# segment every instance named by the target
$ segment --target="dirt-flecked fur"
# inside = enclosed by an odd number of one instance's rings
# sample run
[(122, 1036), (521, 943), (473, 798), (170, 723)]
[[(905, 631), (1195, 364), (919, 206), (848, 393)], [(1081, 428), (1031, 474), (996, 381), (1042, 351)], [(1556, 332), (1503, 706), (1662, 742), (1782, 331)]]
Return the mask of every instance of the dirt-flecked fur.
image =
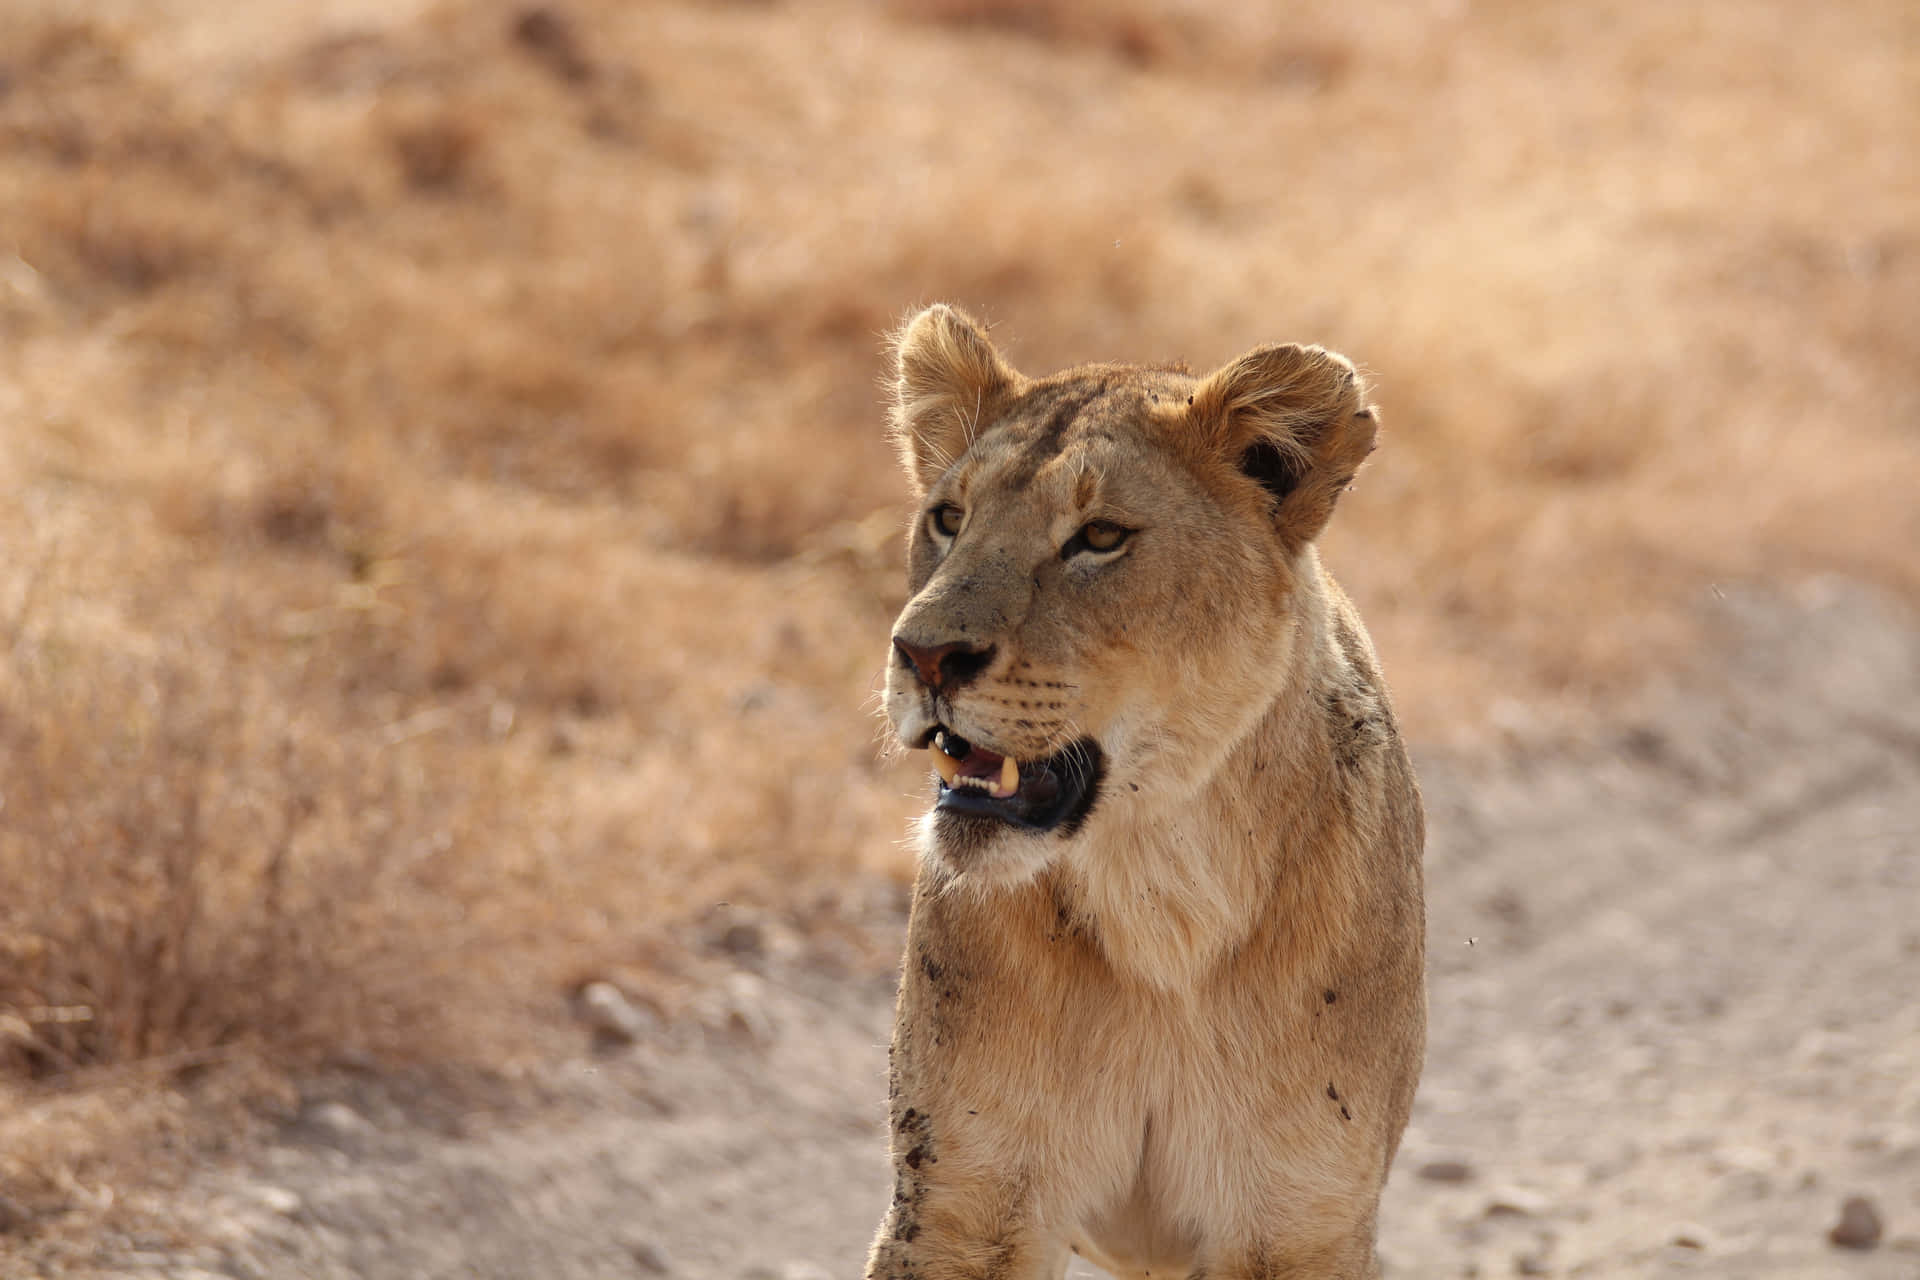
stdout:
[[(1033, 380), (1009, 368), (976, 322), (939, 305), (916, 315), (898, 335), (894, 437), (923, 513), (909, 540), (910, 600), (895, 625), (886, 704), (900, 741), (917, 749), (943, 730), (1026, 766), (1081, 741), (1097, 746), (1085, 804), (1072, 823), (1038, 830), (939, 804), (925, 818), (892, 1051), (891, 1104), (895, 1196), (869, 1256), (869, 1280), (1011, 1280), (1060, 1274), (1072, 1249), (1125, 1276), (1376, 1276), (1375, 1209), (1413, 1097), (1424, 1046), (1423, 809), (1370, 644), (1354, 610), (1320, 564), (1313, 544), (1374, 441), (1377, 422), (1351, 363), (1316, 347), (1263, 347), (1202, 378), (1173, 367), (1088, 366)], [(930, 678), (911, 653), (964, 654), (951, 682)]]

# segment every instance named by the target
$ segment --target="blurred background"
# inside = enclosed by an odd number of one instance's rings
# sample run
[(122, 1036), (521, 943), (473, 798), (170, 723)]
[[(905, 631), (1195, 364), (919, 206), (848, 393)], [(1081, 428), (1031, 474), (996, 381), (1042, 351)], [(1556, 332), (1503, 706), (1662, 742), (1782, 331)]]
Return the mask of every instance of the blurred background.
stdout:
[[(205, 1153), (210, 1133), (296, 1098), (301, 1075), (339, 1061), (490, 1078), (551, 1059), (579, 985), (605, 977), (669, 1022), (696, 1000), (712, 933), (748, 918), (838, 973), (890, 968), (920, 770), (883, 759), (875, 688), (901, 585), (902, 487), (882, 431), (883, 335), (916, 304), (950, 299), (986, 318), (1013, 363), (1035, 374), (1085, 360), (1185, 360), (1204, 370), (1264, 340), (1320, 341), (1368, 370), (1385, 422), (1384, 444), (1332, 526), (1325, 554), (1372, 626), (1411, 738), (1434, 760), (1625, 759), (1664, 768), (1622, 709), (1736, 673), (1713, 602), (1841, 581), (1897, 615), (1920, 584), (1920, 11), (1904, 0), (1226, 4), (984, 0), (332, 0), (234, 5), (205, 0), (0, 0), (0, 1189), (29, 1210)], [(1855, 633), (1842, 626), (1807, 661), (1843, 659)]]

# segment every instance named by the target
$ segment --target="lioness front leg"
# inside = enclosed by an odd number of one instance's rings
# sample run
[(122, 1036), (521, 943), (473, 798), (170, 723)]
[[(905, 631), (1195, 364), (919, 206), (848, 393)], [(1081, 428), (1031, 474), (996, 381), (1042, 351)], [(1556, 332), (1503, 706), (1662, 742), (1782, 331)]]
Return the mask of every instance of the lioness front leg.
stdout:
[(873, 1245), (866, 1272), (867, 1280), (1057, 1280), (1066, 1271), (1067, 1246), (1030, 1227), (1023, 1199), (1007, 1190), (1008, 1179), (943, 1172), (923, 1143), (897, 1144), (894, 1161), (894, 1194)]
[(1321, 1249), (1296, 1242), (1261, 1244), (1214, 1252), (1189, 1274), (1195, 1280), (1380, 1280), (1382, 1274), (1374, 1245), (1374, 1233), (1371, 1226)]

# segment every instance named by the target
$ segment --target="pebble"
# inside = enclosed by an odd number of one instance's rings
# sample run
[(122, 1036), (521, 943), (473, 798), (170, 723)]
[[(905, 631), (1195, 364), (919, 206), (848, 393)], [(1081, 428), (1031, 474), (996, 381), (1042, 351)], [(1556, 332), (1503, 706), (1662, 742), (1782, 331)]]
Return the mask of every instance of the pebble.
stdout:
[(1674, 1247), (1696, 1251), (1706, 1251), (1710, 1249), (1712, 1242), (1711, 1234), (1703, 1227), (1693, 1224), (1688, 1224), (1677, 1228), (1668, 1243)]
[(369, 1133), (372, 1127), (368, 1121), (346, 1104), (336, 1101), (330, 1101), (313, 1106), (306, 1114), (305, 1119), (314, 1128), (335, 1137), (357, 1137)]
[(725, 926), (714, 942), (719, 949), (736, 956), (747, 958), (755, 958), (763, 955), (766, 949), (765, 931), (758, 923), (748, 920), (737, 920)]
[(1418, 1176), (1428, 1181), (1451, 1184), (1465, 1183), (1473, 1178), (1474, 1172), (1470, 1165), (1461, 1160), (1434, 1160), (1422, 1165), (1418, 1170)]
[(631, 1238), (625, 1241), (625, 1248), (641, 1273), (649, 1275), (668, 1275), (672, 1269), (668, 1256), (660, 1246), (643, 1238)]
[(599, 1039), (620, 1044), (631, 1044), (641, 1038), (650, 1028), (650, 1019), (627, 999), (623, 992), (611, 982), (594, 980), (580, 990), (577, 1003), (579, 1015)]
[(249, 1189), (250, 1195), (261, 1206), (281, 1216), (292, 1217), (300, 1213), (304, 1204), (297, 1194), (285, 1188), (268, 1184), (258, 1184)]
[(1847, 1198), (1842, 1205), (1838, 1222), (1828, 1232), (1829, 1241), (1837, 1247), (1860, 1250), (1874, 1249), (1880, 1241), (1883, 1231), (1883, 1221), (1874, 1203), (1866, 1197), (1855, 1195)]
[(778, 1039), (778, 1029), (769, 1007), (770, 999), (765, 983), (746, 971), (736, 971), (729, 975), (720, 989), (709, 993), (700, 1003), (700, 1020), (709, 1030), (719, 1032), (750, 1045), (764, 1047)]
[(1483, 1214), (1488, 1217), (1514, 1216), (1533, 1217), (1546, 1214), (1551, 1209), (1551, 1201), (1543, 1193), (1522, 1187), (1505, 1187), (1488, 1198)]

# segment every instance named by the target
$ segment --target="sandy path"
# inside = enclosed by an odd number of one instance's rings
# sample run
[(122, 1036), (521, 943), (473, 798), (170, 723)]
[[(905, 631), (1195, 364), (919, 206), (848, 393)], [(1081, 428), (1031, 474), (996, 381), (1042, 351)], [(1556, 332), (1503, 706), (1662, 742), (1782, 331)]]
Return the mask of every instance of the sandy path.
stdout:
[[(1394, 1275), (1920, 1277), (1920, 631), (1862, 591), (1816, 583), (1789, 600), (1727, 599), (1725, 688), (1648, 696), (1611, 740), (1474, 762), (1427, 757), (1433, 1036), (1424, 1086), (1385, 1207), (1382, 1247)], [(345, 1278), (726, 1276), (792, 1280), (855, 1275), (887, 1192), (880, 1126), (889, 984), (763, 963), (729, 997), (743, 1018), (670, 1028), (626, 1053), (560, 1068), (552, 1110), (508, 1129), (472, 1117), (458, 1136), (392, 1115), (359, 1127), (296, 1126), (251, 1168), (210, 1173), (180, 1204), (181, 1226), (210, 1240), (190, 1253), (105, 1244), (98, 1265), (109, 1275)], [(1825, 1239), (1843, 1197), (1869, 1194), (1888, 1223), (1872, 1252), (1839, 1251)], [(1423, 1173), (1442, 1160), (1465, 1166), (1452, 1181)]]

